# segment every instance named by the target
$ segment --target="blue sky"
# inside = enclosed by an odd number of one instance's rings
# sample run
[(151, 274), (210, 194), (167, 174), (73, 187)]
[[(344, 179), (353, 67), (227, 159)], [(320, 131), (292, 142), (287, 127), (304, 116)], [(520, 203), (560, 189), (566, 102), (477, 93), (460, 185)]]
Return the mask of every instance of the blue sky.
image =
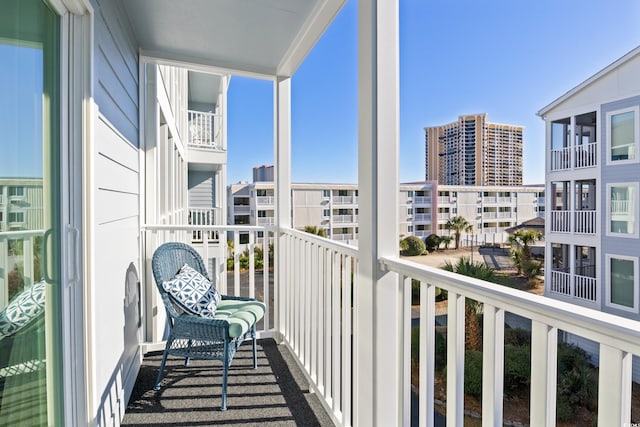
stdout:
[[(459, 115), (487, 112), (491, 122), (524, 125), (524, 184), (544, 183), (544, 123), (535, 112), (640, 44), (640, 2), (636, 0), (537, 0), (533, 1), (493, 0), (485, 1), (401, 0), (400, 8), (400, 179), (404, 182), (424, 179), (424, 127), (453, 122)], [(292, 177), (294, 182), (357, 182), (357, 2), (350, 0), (292, 78)], [(229, 91), (228, 138), (228, 183), (251, 179), (251, 168), (256, 165), (273, 163), (273, 90), (271, 82), (233, 77)]]

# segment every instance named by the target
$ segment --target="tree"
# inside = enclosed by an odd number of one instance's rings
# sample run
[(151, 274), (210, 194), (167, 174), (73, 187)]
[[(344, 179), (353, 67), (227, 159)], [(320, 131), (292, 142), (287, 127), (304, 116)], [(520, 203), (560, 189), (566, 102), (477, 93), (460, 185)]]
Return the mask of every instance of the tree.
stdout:
[[(482, 336), (480, 322), (478, 317), (482, 304), (477, 301), (465, 298), (465, 343), (468, 350), (482, 351)], [(469, 257), (461, 257), (454, 266), (447, 260), (442, 267), (442, 269), (478, 279), (495, 283), (498, 282), (497, 274), (494, 269), (487, 266), (481, 262), (472, 262)]]
[(441, 236), (440, 238), (445, 247), (445, 249), (449, 249), (449, 247), (452, 241), (453, 240), (451, 236)]
[(401, 247), (406, 245), (407, 249), (403, 251), (402, 255), (409, 256), (415, 256), (420, 255), (424, 253), (426, 249), (424, 242), (420, 238), (416, 236), (409, 236), (402, 240), (405, 242), (401, 244)]
[(460, 239), (462, 232), (469, 233), (473, 232), (473, 225), (468, 222), (464, 217), (458, 215), (447, 221), (445, 225), (446, 229), (454, 232), (455, 240), (455, 248), (458, 249), (460, 245)]
[(327, 237), (327, 235), (326, 230), (317, 226), (305, 226), (302, 231), (312, 234), (322, 237)]
[(512, 257), (515, 265), (519, 273), (523, 272), (528, 278), (541, 270), (536, 265), (532, 265), (530, 245), (542, 239), (542, 233), (538, 231), (530, 229), (519, 229), (509, 236), (509, 241), (513, 248), (512, 251)]
[(442, 238), (436, 234), (430, 234), (425, 240), (425, 244), (427, 251), (432, 252), (438, 249), (442, 240)]

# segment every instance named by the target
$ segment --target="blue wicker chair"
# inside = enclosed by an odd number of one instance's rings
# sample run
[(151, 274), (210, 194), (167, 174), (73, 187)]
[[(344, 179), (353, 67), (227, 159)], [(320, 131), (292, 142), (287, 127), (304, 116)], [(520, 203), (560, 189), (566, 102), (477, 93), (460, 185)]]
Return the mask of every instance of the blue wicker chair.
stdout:
[(156, 392), (160, 389), (167, 357), (169, 355), (185, 358), (185, 366), (189, 366), (189, 359), (219, 360), (223, 362), (222, 397), (221, 410), (227, 410), (227, 385), (228, 371), (235, 352), (245, 339), (253, 339), (253, 367), (257, 369), (256, 338), (256, 324), (264, 315), (264, 304), (251, 298), (234, 297), (223, 295), (214, 318), (208, 318), (179, 312), (172, 301), (172, 297), (163, 289), (163, 282), (171, 280), (185, 263), (207, 278), (208, 276), (204, 262), (195, 249), (185, 243), (171, 242), (161, 245), (155, 252), (152, 259), (152, 268), (155, 281), (165, 306), (170, 326), (170, 331), (164, 352), (155, 387)]

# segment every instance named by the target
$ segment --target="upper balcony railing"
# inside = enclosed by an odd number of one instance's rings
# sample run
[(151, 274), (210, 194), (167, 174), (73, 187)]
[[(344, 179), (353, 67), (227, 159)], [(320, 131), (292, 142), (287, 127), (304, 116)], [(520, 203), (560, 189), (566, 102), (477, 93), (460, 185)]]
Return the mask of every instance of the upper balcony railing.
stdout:
[(414, 214), (414, 221), (417, 222), (431, 221), (432, 216), (431, 213), (416, 213), (418, 214)]
[(199, 148), (214, 149), (218, 150), (225, 149), (222, 145), (222, 116), (214, 113), (189, 110), (188, 113), (189, 140), (189, 145)]
[(333, 215), (332, 218), (334, 223), (357, 223), (358, 220), (356, 215)]
[[(551, 212), (551, 232), (562, 233), (588, 234), (591, 235), (596, 234), (597, 226), (595, 210), (577, 210), (573, 211), (565, 210), (555, 210)], [(571, 222), (572, 216), (574, 220), (573, 225)]]
[(358, 196), (333, 196), (332, 200), (333, 204), (357, 204), (358, 202)]
[(551, 293), (560, 295), (577, 300), (590, 303), (597, 303), (597, 280), (595, 277), (595, 266), (578, 267), (572, 275), (567, 269), (552, 269), (550, 277), (551, 282), (548, 288)]
[(432, 203), (432, 197), (430, 196), (415, 196), (413, 199), (414, 205), (431, 205)]
[(593, 142), (586, 144), (578, 145), (570, 147), (564, 147), (551, 150), (551, 171), (559, 171), (568, 170), (573, 168), (577, 169), (597, 166), (598, 162), (597, 156), (598, 146), (598, 142)]
[[(482, 416), (484, 425), (502, 425), (504, 396), (505, 320), (507, 314), (518, 316), (529, 326), (531, 341), (530, 425), (547, 425), (556, 412), (556, 383), (547, 379), (558, 377), (557, 344), (560, 330), (588, 339), (599, 345), (598, 425), (609, 425), (612, 418), (625, 422), (629, 420), (631, 401), (631, 355), (640, 355), (640, 322), (414, 263), (394, 257), (381, 257), (379, 261), (380, 270), (398, 275), (393, 291), (398, 303), (397, 317), (384, 319), (387, 333), (393, 334), (399, 344), (397, 365), (385, 367), (397, 375), (399, 387), (395, 396), (400, 412), (399, 425), (411, 425), (411, 407), (412, 325), (419, 324), (417, 372), (419, 386), (417, 400), (420, 426), (432, 425), (436, 400), (435, 386), (436, 333), (442, 333), (442, 326), (436, 326), (436, 315), (441, 315), (442, 307), (436, 312), (437, 288), (447, 291), (445, 328), (446, 352), (446, 418), (451, 425), (462, 425), (464, 408), (465, 303), (468, 298), (481, 304), (482, 326)], [(376, 312), (361, 306), (366, 297), (359, 297), (359, 253), (357, 248), (289, 228), (279, 230), (261, 227), (220, 226), (200, 228), (205, 237), (209, 231), (233, 235), (233, 274), (226, 269), (227, 248), (211, 248), (205, 244), (199, 247), (223, 294), (252, 296), (264, 301), (267, 307), (265, 318), (258, 326), (260, 336), (274, 336), (290, 349), (314, 391), (337, 426), (354, 426), (354, 390), (358, 365), (354, 355), (375, 351), (374, 359), (392, 351), (382, 343), (372, 343), (366, 348), (357, 348), (355, 317), (362, 309), (376, 317)], [(195, 228), (191, 226), (147, 226), (143, 227), (147, 244), (146, 262), (160, 243), (171, 240), (186, 241)], [(275, 264), (269, 255), (259, 262), (256, 255), (256, 233), (263, 233), (263, 253), (268, 255), (271, 242), (275, 247)], [(248, 260), (242, 268), (239, 236), (240, 232), (249, 233)], [(412, 314), (412, 278), (419, 282), (419, 314)], [(590, 287), (578, 282), (576, 296), (589, 298)], [(571, 289), (569, 280), (557, 283), (555, 290), (566, 292)]]
[[(210, 226), (217, 225), (217, 221), (220, 222), (222, 217), (220, 208), (189, 208), (188, 224), (196, 226)], [(198, 229), (192, 233), (192, 243), (202, 243), (204, 238), (202, 230)], [(218, 241), (218, 236), (216, 232), (209, 232), (208, 237), (209, 242)]]
[(441, 204), (451, 204), (456, 203), (456, 197), (450, 196), (438, 196), (438, 203)]
[(257, 225), (260, 226), (270, 226), (275, 224), (275, 217), (271, 216), (272, 217), (266, 216), (268, 217), (258, 217), (257, 220)]
[(262, 206), (272, 206), (274, 205), (275, 197), (273, 196), (257, 196), (256, 199), (256, 204)]

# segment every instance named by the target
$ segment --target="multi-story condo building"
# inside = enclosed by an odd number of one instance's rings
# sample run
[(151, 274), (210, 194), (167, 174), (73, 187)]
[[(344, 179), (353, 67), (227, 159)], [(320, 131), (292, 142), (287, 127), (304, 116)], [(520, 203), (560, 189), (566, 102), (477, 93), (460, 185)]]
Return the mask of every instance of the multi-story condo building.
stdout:
[[(473, 227), (473, 232), (466, 236), (465, 244), (502, 243), (508, 241), (506, 229), (538, 216), (544, 216), (544, 186), (500, 187), (478, 186), (457, 186), (439, 185), (435, 182), (402, 183), (399, 188), (399, 237), (413, 235), (423, 238), (432, 234), (447, 235), (451, 233), (444, 225), (456, 215), (464, 216)], [(307, 183), (294, 183), (291, 187), (293, 205), (292, 216), (294, 228), (302, 229), (306, 226), (315, 226), (323, 229), (328, 237), (334, 240), (357, 244), (358, 236), (358, 186), (353, 184)], [(228, 218), (230, 224), (274, 225), (274, 193), (273, 182), (251, 182), (243, 182), (228, 186)], [(240, 242), (248, 242), (248, 237), (243, 237)], [(258, 237), (263, 237), (260, 231)]]
[[(539, 111), (546, 124), (546, 192), (549, 196), (546, 226), (545, 289), (546, 296), (632, 319), (640, 320), (640, 237), (639, 233), (640, 141), (640, 46), (577, 86)], [(581, 345), (597, 356), (597, 347), (579, 339)], [(640, 378), (640, 368), (634, 363), (634, 378)]]
[(43, 187), (41, 178), (0, 178), (0, 231), (39, 230), (43, 229)]
[(436, 181), (440, 184), (453, 185), (518, 186), (522, 185), (522, 164), (523, 126), (487, 122), (488, 114), (479, 114), (459, 116), (457, 122), (425, 128), (425, 179)]

